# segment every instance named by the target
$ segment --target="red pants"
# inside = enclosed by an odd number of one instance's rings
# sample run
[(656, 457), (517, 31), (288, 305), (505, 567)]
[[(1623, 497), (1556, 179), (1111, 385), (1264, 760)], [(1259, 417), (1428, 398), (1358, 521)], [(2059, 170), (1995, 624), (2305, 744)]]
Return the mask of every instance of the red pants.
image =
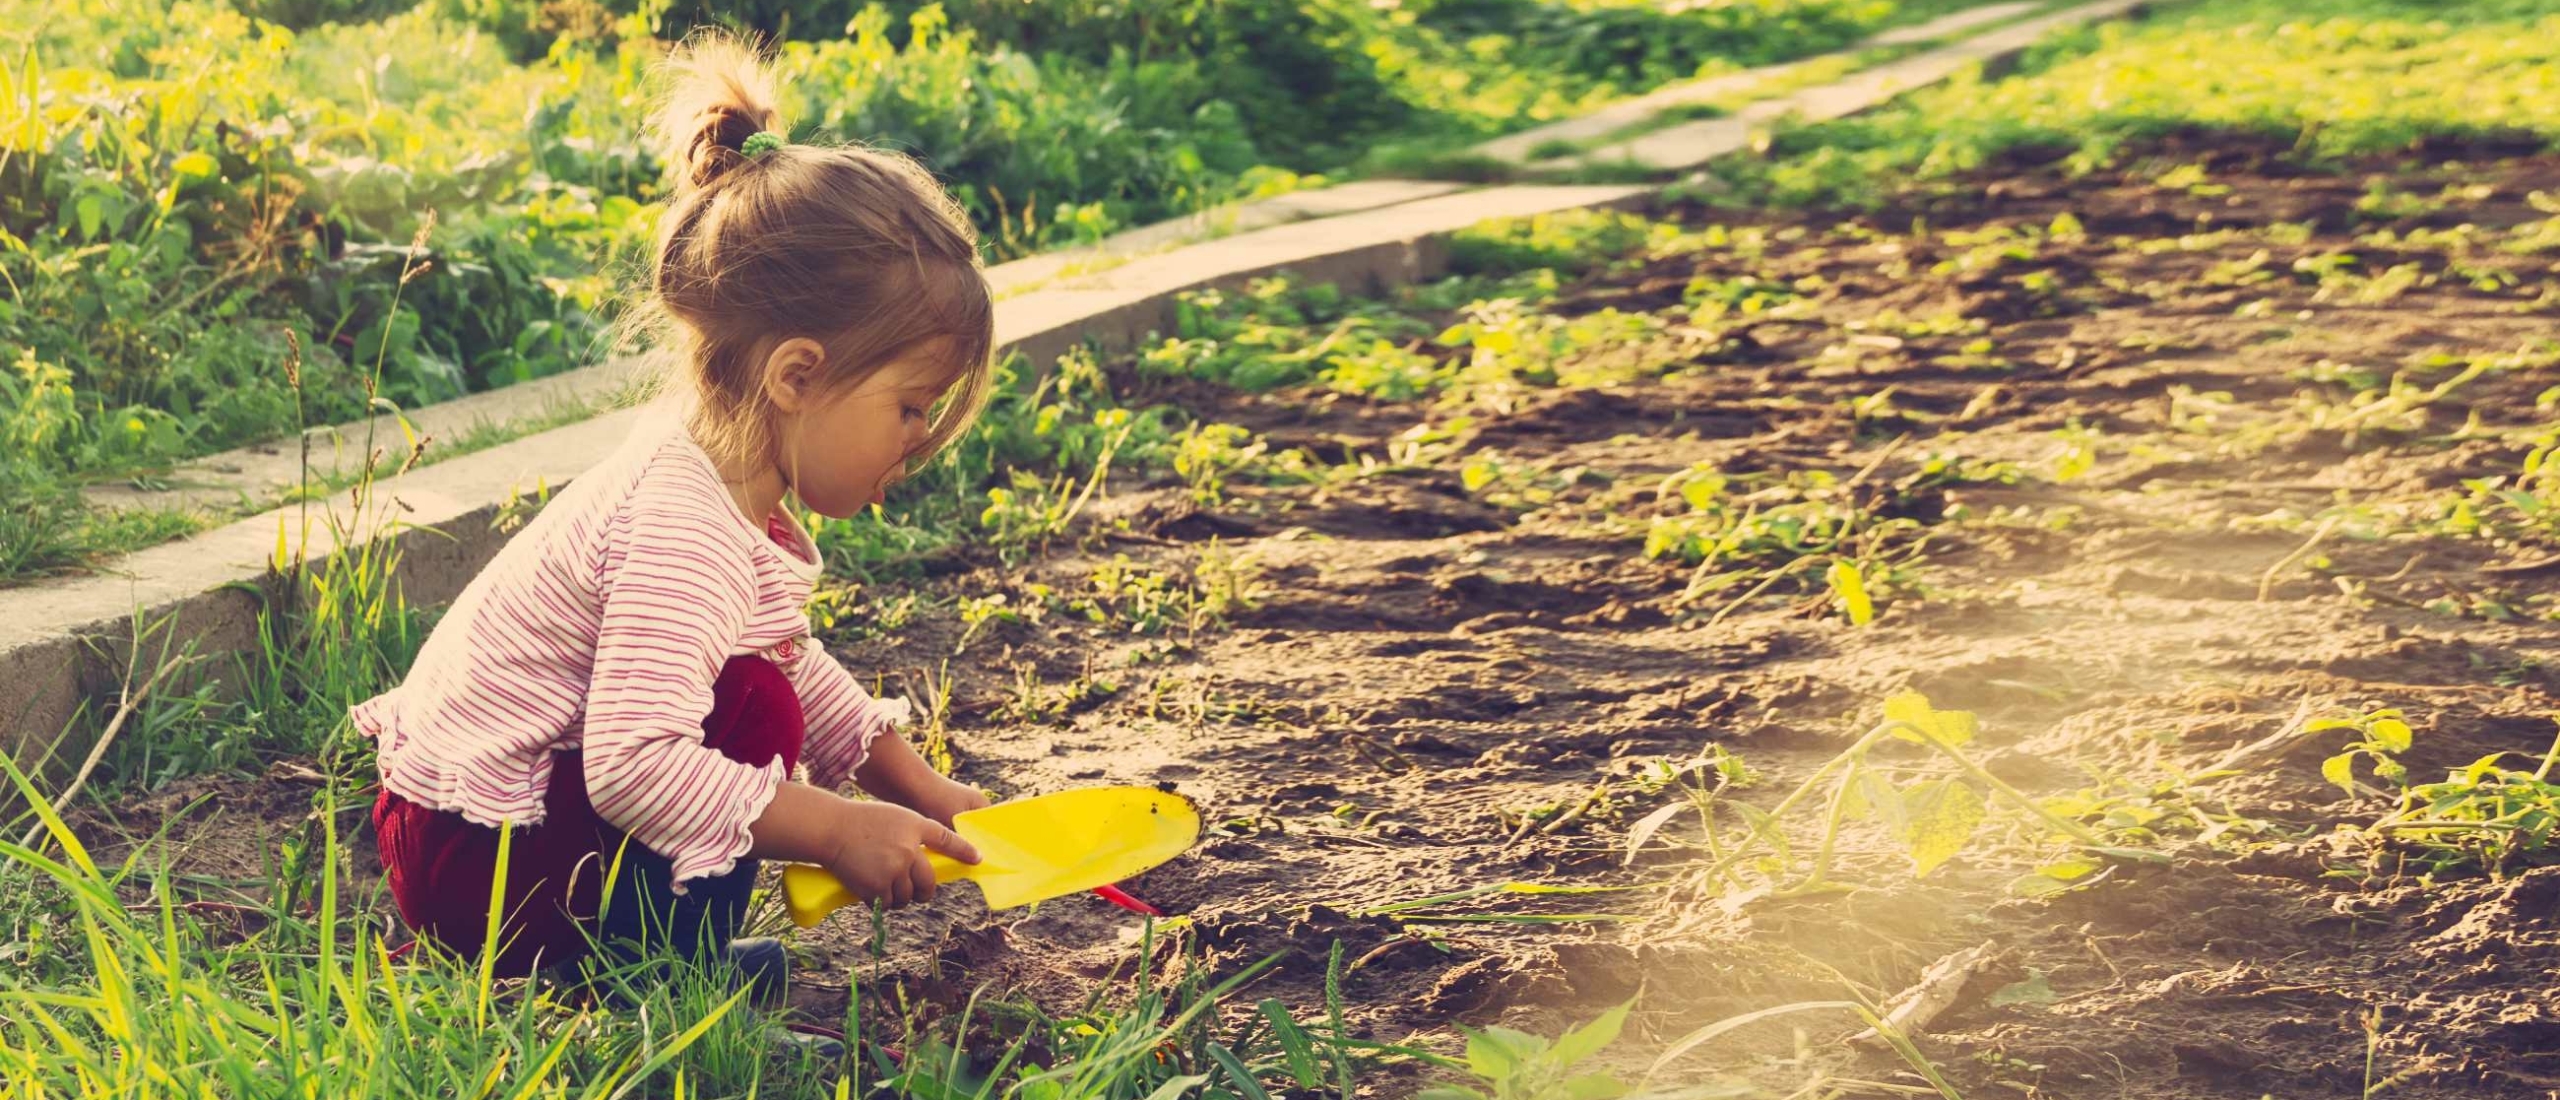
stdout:
[[(557, 754), (540, 824), (515, 829), (509, 848), (497, 972), (511, 977), (582, 958), (597, 941), (638, 950), (656, 940), (687, 953), (724, 946), (740, 924), (759, 863), (743, 857), (729, 873), (692, 880), (682, 898), (672, 894), (669, 862), (601, 819), (589, 802), (579, 752)], [(466, 958), (476, 959), (483, 947), (499, 842), (499, 830), (469, 822), (457, 813), (424, 807), (385, 789), (373, 814), (388, 886), (405, 924), (416, 934)], [(713, 708), (704, 722), (704, 744), (735, 760), (760, 767), (779, 757), (789, 769), (797, 764), (805, 737), (804, 718), (794, 688), (779, 668), (759, 657), (729, 659), (715, 683)], [(620, 860), (607, 905), (606, 873)]]

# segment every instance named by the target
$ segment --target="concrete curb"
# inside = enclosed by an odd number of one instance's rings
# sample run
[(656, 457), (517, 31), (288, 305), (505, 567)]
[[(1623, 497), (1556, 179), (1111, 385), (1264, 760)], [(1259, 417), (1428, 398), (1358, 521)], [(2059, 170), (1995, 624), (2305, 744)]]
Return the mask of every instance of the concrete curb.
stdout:
[[(415, 606), (447, 603), (506, 541), (492, 523), (509, 502), (566, 483), (617, 447), (640, 412), (624, 409), (431, 465), (377, 483), (372, 515), (355, 515), (344, 494), (254, 515), (189, 539), (129, 555), (115, 574), (64, 579), (0, 593), (0, 750), (29, 765), (85, 751), (70, 723), (92, 700), (111, 699), (138, 624), (167, 623), (151, 644), (204, 653), (244, 651), (257, 645), (257, 614), (284, 587), (269, 567), (273, 560), (315, 560), (337, 549), (333, 531), (390, 531), (401, 551), (401, 592)], [(1181, 291), (1230, 286), (1282, 270), (1367, 293), (1432, 277), (1446, 270), (1445, 241), (1455, 232), (1488, 219), (1588, 209), (1641, 207), (1657, 192), (1655, 186), (1506, 186), (1459, 192), (1435, 184), (1369, 188), (1348, 198), (1289, 197), (1300, 214), (1266, 211), (1279, 223), (1130, 260), (1091, 275), (1073, 275), (1066, 260), (1022, 273), (1031, 289), (1000, 302), (997, 315), (999, 345), (1043, 363), (1087, 341), (1117, 349), (1171, 326)], [(1830, 118), (1875, 105), (1912, 87), (1858, 75), (1786, 98)], [(519, 386), (410, 416), (442, 424), (525, 402), (529, 392)], [(2042, 29), (2117, 15), (2137, 7), (2140, 0), (2098, 0), (2033, 21)], [(618, 389), (628, 379), (599, 368), (553, 382), (556, 389), (583, 400)], [(1744, 134), (1720, 132), (1688, 135), (1682, 155), (1696, 163), (1743, 148)], [(2017, 25), (1995, 33), (2012, 55), (2036, 37), (2017, 34)], [(2001, 51), (1969, 49), (1942, 74)], [(1150, 227), (1151, 240), (1181, 240), (1184, 231)], [(298, 459), (278, 451), (289, 483)], [(1906, 60), (1936, 57), (1956, 44)]]
[(2050, 32), (2135, 13), (2149, 0), (2097, 0), (2022, 20), (1974, 36), (1850, 74), (1832, 83), (1752, 104), (1733, 115), (1676, 124), (1538, 166), (1537, 172), (1565, 173), (1580, 170), (1633, 168), (1655, 174), (1690, 170), (1749, 143), (1752, 131), (1791, 116), (1806, 122), (1828, 121), (1870, 109), (1899, 95), (1946, 80), (1972, 64), (1991, 69), (2010, 61)]
[(2037, 8), (2035, 0), (2010, 1), (1963, 9), (1920, 24), (1890, 30), (1849, 45), (1831, 54), (1747, 69), (1660, 88), (1643, 95), (1605, 105), (1589, 113), (1500, 137), (1470, 148), (1472, 154), (1536, 168), (1530, 154), (1545, 144), (1588, 142), (1646, 122), (1664, 112), (1689, 105), (1709, 103), (1785, 77), (1827, 57), (1854, 54), (1871, 49), (1927, 42), (2023, 15)]

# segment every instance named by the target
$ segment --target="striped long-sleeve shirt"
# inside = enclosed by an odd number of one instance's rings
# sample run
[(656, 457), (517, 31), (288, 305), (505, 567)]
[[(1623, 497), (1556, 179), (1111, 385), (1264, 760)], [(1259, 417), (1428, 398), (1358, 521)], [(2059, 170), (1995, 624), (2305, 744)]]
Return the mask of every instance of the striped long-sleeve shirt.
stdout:
[(905, 719), (904, 702), (877, 702), (810, 639), (805, 607), (818, 569), (816, 547), (787, 517), (761, 528), (743, 518), (706, 454), (680, 429), (657, 423), (563, 491), (472, 581), (433, 632), (403, 684), (353, 711), (356, 728), (377, 739), (383, 785), (404, 798), (486, 825), (538, 823), (556, 751), (582, 750), (589, 798), (600, 816), (672, 861), (676, 883), (729, 870), (751, 845), (750, 829), (785, 778), (779, 761), (761, 769), (734, 761), (701, 744), (715, 679), (727, 658), (754, 653), (775, 661), (795, 683), (808, 727), (802, 760), (812, 783), (833, 788), (861, 764), (873, 736)]

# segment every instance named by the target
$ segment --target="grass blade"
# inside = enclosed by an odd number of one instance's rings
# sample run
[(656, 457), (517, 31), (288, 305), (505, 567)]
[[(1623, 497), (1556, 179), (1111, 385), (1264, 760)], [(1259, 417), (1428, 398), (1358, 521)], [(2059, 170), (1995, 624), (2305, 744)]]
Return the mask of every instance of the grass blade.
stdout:
[(1738, 1015), (1704, 1026), (1675, 1041), (1661, 1053), (1647, 1070), (1647, 1079), (1690, 1051), (1727, 1033), (1756, 1022), (1801, 1011), (1841, 1010), (1864, 1011), (1866, 1006), (1851, 1001), (1808, 1001), (1785, 1004)]
[(1269, 1094), (1260, 1084), (1249, 1069), (1225, 1046), (1212, 1043), (1207, 1046), (1208, 1053), (1226, 1073), (1242, 1100), (1270, 1100)]
[(1264, 999), (1258, 1006), (1262, 1014), (1272, 1025), (1276, 1039), (1281, 1047), (1291, 1076), (1300, 1089), (1313, 1089), (1320, 1081), (1313, 1048), (1309, 1038), (1290, 1015), (1284, 1005), (1276, 999)]

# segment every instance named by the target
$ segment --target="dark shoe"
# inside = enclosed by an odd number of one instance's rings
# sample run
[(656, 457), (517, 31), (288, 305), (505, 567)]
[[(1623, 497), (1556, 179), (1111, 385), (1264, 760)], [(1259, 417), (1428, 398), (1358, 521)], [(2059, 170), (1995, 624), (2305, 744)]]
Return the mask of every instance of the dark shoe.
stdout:
[(768, 1041), (773, 1057), (789, 1063), (812, 1057), (829, 1064), (840, 1064), (846, 1059), (848, 1052), (847, 1044), (834, 1036), (796, 1030), (777, 1024), (767, 1029)]
[(734, 970), (736, 987), (749, 990), (749, 1003), (759, 1008), (769, 1008), (781, 1005), (786, 1000), (791, 959), (781, 941), (770, 936), (732, 939), (725, 948), (726, 961)]

